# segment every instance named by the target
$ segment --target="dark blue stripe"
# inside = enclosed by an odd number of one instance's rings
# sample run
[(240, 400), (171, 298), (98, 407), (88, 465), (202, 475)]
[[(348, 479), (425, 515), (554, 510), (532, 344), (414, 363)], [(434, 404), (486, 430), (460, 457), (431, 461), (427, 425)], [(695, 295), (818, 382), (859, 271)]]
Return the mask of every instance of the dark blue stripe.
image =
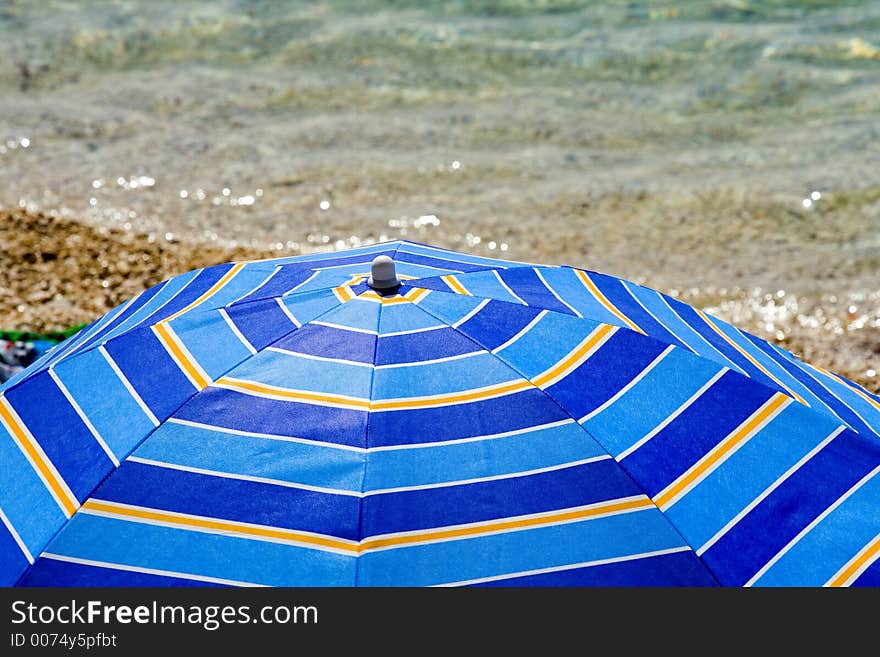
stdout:
[(93, 493), (95, 499), (175, 512), (317, 533), (356, 540), (358, 536), (359, 497), (319, 492), (263, 483), (189, 472), (126, 461)]
[(246, 296), (236, 301), (231, 307), (244, 303), (249, 303), (254, 301), (279, 297), (291, 290), (295, 286), (305, 281), (315, 273), (313, 268), (301, 265), (284, 265), (263, 285)]
[(638, 495), (642, 492), (611, 458), (600, 461), (554, 471), (504, 479), (423, 490), (409, 491), (370, 496), (364, 499), (362, 513), (364, 537), (400, 532), (463, 524), (577, 507), (608, 500)]
[(872, 564), (850, 585), (854, 587), (880, 587), (880, 559)]
[(367, 412), (262, 398), (221, 388), (208, 388), (194, 397), (177, 411), (173, 417), (232, 429), (306, 439), (352, 446), (365, 447)]
[[(392, 257), (396, 261), (429, 266), (463, 273), (488, 270), (495, 268), (490, 266), (467, 263), (458, 261), (448, 260), (441, 258), (415, 254), (406, 252), (399, 251)], [(411, 280), (409, 284), (415, 284)]]
[(576, 369), (560, 381), (547, 388), (547, 392), (576, 418), (581, 418), (607, 401), (629, 383), (669, 346), (635, 332), (619, 330), (596, 352)]
[(38, 559), (18, 584), (25, 587), (216, 587), (225, 585), (188, 579), (120, 570), (110, 568), (66, 562), (43, 558)]
[(565, 314), (576, 315), (574, 311), (557, 299), (551, 291), (541, 281), (534, 269), (526, 267), (497, 270), (501, 278), (513, 291), (519, 297), (530, 306), (546, 309)]
[(228, 316), (242, 334), (258, 352), (290, 332), (297, 330), (296, 326), (274, 300), (261, 300), (231, 306), (226, 309)]
[(589, 271), (589, 277), (612, 304), (650, 336), (667, 343), (690, 349), (672, 333), (661, 324), (633, 297), (620, 279), (610, 276)]
[(869, 433), (877, 433), (857, 416), (847, 405), (820, 384), (794, 362), (790, 361), (780, 354), (766, 341), (746, 333), (747, 336), (753, 344), (767, 354), (793, 377), (809, 389), (812, 393), (826, 404), (840, 420), (856, 431), (865, 431)]
[(481, 401), (430, 408), (375, 412), (370, 415), (370, 447), (423, 443), (457, 439), (512, 431), (571, 418), (561, 408), (542, 392), (537, 389), (528, 389), (521, 392)]
[(310, 355), (349, 360), (357, 362), (373, 364), (376, 340), (375, 335), (341, 329), (315, 324), (307, 324), (297, 331), (285, 336), (272, 345), (276, 347)]
[[(856, 483), (880, 464), (880, 445), (875, 440), (862, 437), (847, 429), (802, 466), (734, 526), (716, 543), (702, 555), (702, 559), (724, 585), (741, 586), (748, 580), (803, 529)], [(833, 542), (833, 535), (826, 539)]]
[(495, 300), (491, 300), (475, 315), (459, 326), (459, 330), (470, 337), (488, 350), (492, 350), (506, 342), (518, 333), (537, 317), (541, 310), (513, 303)]
[(9, 532), (4, 523), (0, 522), (0, 586), (5, 587), (14, 585), (24, 571), (30, 565), (11, 533)]
[(650, 440), (621, 461), (622, 465), (638, 482), (649, 496), (653, 497), (681, 475), (766, 402), (775, 393), (732, 371), (728, 371), (685, 410)]
[(143, 328), (123, 335), (106, 343), (105, 348), (129, 381), (160, 422), (170, 415), (185, 400), (196, 392), (196, 389), (149, 328)]
[(680, 318), (704, 338), (726, 357), (738, 366), (750, 377), (776, 390), (789, 394), (786, 390), (760, 370), (708, 325), (696, 312), (693, 308), (679, 301), (668, 297), (664, 297)]
[(415, 362), (440, 358), (481, 351), (481, 347), (453, 328), (450, 327), (403, 335), (379, 336), (376, 352), (376, 365), (383, 365), (410, 362)]
[(144, 325), (149, 325), (157, 323), (185, 307), (197, 299), (209, 289), (218, 281), (233, 267), (235, 263), (226, 263), (203, 269), (172, 299), (168, 303), (140, 323)]
[(81, 501), (85, 499), (93, 488), (112, 468), (113, 464), (47, 372), (43, 372), (7, 392), (7, 398), (77, 498)]
[(674, 586), (697, 587), (718, 586), (715, 581), (692, 551), (686, 551), (634, 560), (513, 578), (473, 585), (479, 587), (582, 587), (586, 586), (607, 587), (663, 587)]

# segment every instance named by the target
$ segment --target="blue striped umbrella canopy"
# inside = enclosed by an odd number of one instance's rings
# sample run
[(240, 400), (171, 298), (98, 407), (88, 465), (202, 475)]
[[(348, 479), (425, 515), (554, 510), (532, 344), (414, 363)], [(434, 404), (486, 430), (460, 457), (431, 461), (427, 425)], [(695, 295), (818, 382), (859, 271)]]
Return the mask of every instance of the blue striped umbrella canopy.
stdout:
[[(398, 240), (353, 251), (219, 265), (183, 274), (142, 293), (63, 343), (0, 389), (0, 583), (24, 585), (823, 585), (880, 584), (880, 399), (862, 388), (677, 300), (618, 278), (569, 267), (543, 266), (487, 259)], [(378, 254), (394, 259), (401, 286), (375, 291), (366, 282)]]

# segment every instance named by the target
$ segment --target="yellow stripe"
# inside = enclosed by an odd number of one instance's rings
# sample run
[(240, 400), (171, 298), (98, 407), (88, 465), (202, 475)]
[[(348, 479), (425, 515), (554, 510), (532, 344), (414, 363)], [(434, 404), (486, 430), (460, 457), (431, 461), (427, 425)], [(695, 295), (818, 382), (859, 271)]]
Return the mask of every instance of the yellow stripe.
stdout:
[(300, 533), (295, 531), (268, 527), (252, 527), (229, 521), (190, 517), (183, 517), (160, 511), (149, 509), (137, 509), (122, 507), (94, 500), (87, 500), (83, 505), (84, 509), (111, 514), (117, 516), (156, 521), (179, 526), (227, 532), (262, 538), (277, 539), (347, 551), (353, 553), (357, 553), (357, 546), (343, 540)]
[(44, 481), (54, 493), (57, 501), (68, 517), (75, 513), (79, 505), (78, 500), (72, 498), (66, 489), (67, 487), (46, 461), (32, 440), (7, 407), (8, 402), (5, 397), (0, 397), (0, 417), (11, 431), (17, 441), (28, 455), (32, 463)]
[(461, 283), (454, 275), (445, 275), (440, 277), (453, 291), (459, 294), (464, 295), (471, 296), (471, 294)]
[(646, 333), (626, 316), (615, 306), (610, 302), (607, 298), (598, 288), (584, 271), (576, 269), (575, 272), (585, 286), (591, 293), (603, 306), (628, 325), (631, 329), (643, 334)]
[(332, 291), (337, 297), (343, 303), (348, 301), (354, 298), (349, 287), (345, 285), (331, 289)]
[(370, 400), (355, 399), (334, 395), (304, 391), (286, 389), (248, 381), (231, 380), (224, 377), (218, 380), (216, 384), (235, 389), (259, 393), (296, 401), (308, 401), (368, 409), (370, 408)]
[(831, 587), (840, 587), (845, 585), (863, 565), (873, 559), (880, 550), (880, 535), (874, 539), (860, 555), (851, 562), (841, 571), (837, 575), (828, 585)]
[(206, 379), (192, 357), (178, 343), (175, 335), (172, 335), (170, 327), (164, 322), (160, 322), (154, 326), (155, 329), (163, 343), (171, 352), (175, 361), (181, 368), (187, 372), (196, 385), (199, 390), (203, 390), (210, 385), (210, 381)]
[(430, 290), (425, 288), (414, 288), (406, 293), (404, 297), (408, 299), (410, 302), (415, 303), (419, 300), (425, 296), (430, 293)]
[(213, 285), (204, 293), (194, 301), (165, 319), (164, 321), (170, 321), (192, 309), (197, 306), (217, 292), (229, 282), (245, 265), (245, 263), (237, 263)]
[(563, 522), (575, 521), (597, 516), (644, 508), (654, 508), (651, 502), (646, 497), (634, 500), (622, 501), (613, 501), (584, 509), (570, 510), (539, 517), (500, 520), (479, 525), (438, 530), (402, 536), (395, 536), (384, 538), (366, 539), (360, 546), (359, 552), (380, 548), (392, 547), (439, 540), (471, 537), (485, 534), (540, 526)]
[(788, 398), (778, 392), (763, 408), (753, 415), (749, 421), (737, 431), (719, 444), (704, 460), (691, 468), (670, 487), (656, 497), (654, 501), (661, 509), (685, 489), (698, 479), (714, 465), (722, 459), (758, 426), (788, 401)]
[(527, 381), (516, 381), (508, 383), (500, 384), (483, 390), (470, 392), (444, 394), (430, 397), (405, 400), (383, 400), (371, 402), (370, 408), (376, 410), (415, 408), (474, 401), (486, 398), (520, 391), (532, 388), (532, 384)]
[(540, 387), (553, 379), (574, 365), (590, 351), (606, 336), (616, 328), (610, 325), (601, 325), (583, 345), (572, 352), (551, 369), (535, 378), (533, 382), (536, 386)]
[(187, 528), (203, 529), (254, 537), (289, 541), (348, 552), (355, 555), (377, 549), (443, 540), (473, 537), (488, 534), (583, 520), (599, 516), (655, 507), (646, 497), (632, 500), (614, 500), (583, 509), (568, 510), (537, 517), (502, 519), (478, 525), (424, 531), (413, 534), (367, 539), (358, 544), (326, 536), (317, 536), (289, 530), (263, 526), (249, 526), (230, 521), (196, 517), (184, 517), (158, 510), (122, 507), (96, 500), (87, 500), (83, 505), (84, 509), (121, 517), (160, 522)]
[(808, 406), (810, 405), (804, 399), (771, 373), (746, 351), (716, 326), (709, 316), (699, 309), (693, 308), (697, 312), (709, 326), (755, 366), (775, 382), (789, 393), (789, 395), (802, 404)]

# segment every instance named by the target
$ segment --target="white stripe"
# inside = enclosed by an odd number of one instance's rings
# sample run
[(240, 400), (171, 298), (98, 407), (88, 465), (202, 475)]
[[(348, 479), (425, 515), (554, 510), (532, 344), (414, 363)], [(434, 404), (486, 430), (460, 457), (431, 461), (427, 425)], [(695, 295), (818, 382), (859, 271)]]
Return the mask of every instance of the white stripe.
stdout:
[(313, 321), (309, 324), (323, 326), (340, 330), (373, 335), (378, 335), (378, 331), (367, 329), (353, 327), (322, 321)]
[[(718, 469), (747, 443), (785, 410), (793, 400), (781, 393), (776, 394), (785, 397), (785, 401), (744, 435), (725, 452), (724, 452), (691, 482), (659, 507), (664, 512), (674, 505)], [(690, 467), (685, 473), (671, 483), (654, 497), (656, 499), (665, 495), (690, 473), (696, 470), (703, 464), (713, 459), (717, 452), (717, 448), (739, 432), (759, 414), (763, 412), (776, 399), (775, 395), (726, 436), (711, 450)]]
[(328, 494), (351, 496), (359, 498), (365, 496), (362, 492), (343, 489), (336, 489), (316, 486), (271, 478), (240, 474), (182, 465), (170, 462), (131, 456), (126, 459), (127, 462), (135, 462), (161, 468), (206, 475), (229, 479), (261, 483)]
[(7, 529), (30, 564), (34, 564), (34, 558), (17, 531), (1, 507), (0, 508), (0, 519)]
[(493, 269), (492, 271), (498, 281), (502, 286), (510, 295), (516, 299), (523, 305), (528, 305), (525, 301), (514, 292), (504, 281), (501, 277), (497, 269)]
[(615, 403), (634, 386), (638, 383), (666, 357), (675, 347), (670, 345), (628, 383), (604, 403), (577, 421), (582, 424), (604, 411)]
[(137, 403), (147, 416), (154, 426), (159, 426), (159, 421), (150, 409), (112, 358), (103, 345), (100, 345), (98, 350), (116, 374), (127, 390), (132, 397)]
[(449, 583), (434, 585), (440, 587), (456, 587), (496, 581), (500, 581), (528, 576), (552, 573), (630, 561), (690, 551), (688, 545), (671, 548), (623, 556), (552, 567), (517, 572)]
[(283, 297), (293, 293), (307, 284), (320, 274), (322, 270), (316, 270), (313, 274), (303, 281), (297, 284), (289, 290), (282, 294), (281, 297)]
[(553, 289), (540, 272), (539, 268), (535, 267), (533, 270), (536, 274), (542, 283), (552, 294), (557, 300), (571, 310), (577, 317), (582, 318), (583, 316), (580, 312), (568, 303)]
[[(843, 571), (850, 567), (851, 564), (861, 558), (872, 546), (878, 540), (880, 540), (880, 534), (878, 534), (871, 539), (845, 564), (831, 577), (823, 584), (823, 587), (829, 587), (832, 582), (838, 578)], [(844, 586), (851, 586), (880, 556), (880, 552), (876, 552), (873, 556), (866, 561), (841, 584)]]
[[(675, 311), (661, 293), (655, 292), (661, 302), (665, 304), (669, 309), (682, 323), (686, 327), (704, 344), (712, 351), (714, 351), (724, 362), (728, 363), (729, 368), (734, 370), (739, 373), (748, 376), (744, 370), (740, 366), (725, 355), (695, 329)], [(699, 351), (693, 350), (699, 354)]]
[(696, 551), (697, 556), (700, 556), (708, 550), (732, 528), (783, 483), (846, 428), (841, 426), (806, 454), (790, 468), (779, 477), (759, 495)]
[(374, 366), (376, 370), (416, 367), (423, 365), (428, 365), (452, 361), (468, 358), (488, 353), (482, 349), (476, 351), (440, 358), (421, 361), (414, 361), (381, 365)]
[(275, 269), (264, 279), (254, 287), (249, 290), (232, 301), (226, 304), (225, 307), (229, 307), (237, 303), (256, 292), (269, 282), (281, 269), (281, 265), (276, 265)]
[(111, 461), (115, 466), (119, 467), (119, 460), (112, 450), (97, 430), (56, 373), (52, 365), (48, 370), (49, 375), (80, 418)]
[(877, 466), (854, 485), (839, 498), (821, 514), (805, 527), (771, 559), (749, 580), (743, 586), (750, 587), (754, 584), (797, 543), (807, 534), (879, 472), (880, 472), (880, 466)]
[[(563, 379), (589, 359), (599, 350), (615, 335), (619, 328), (615, 326), (610, 330), (580, 358), (574, 363), (567, 366), (556, 374), (550, 379), (541, 383), (539, 387), (542, 391)], [(574, 352), (580, 349), (587, 343), (594, 339), (596, 333), (608, 325), (599, 325), (582, 341), (555, 364), (543, 372), (532, 378), (532, 382), (544, 376), (549, 372), (554, 370)]]
[(51, 560), (77, 564), (94, 566), (117, 570), (185, 579), (225, 585), (245, 587), (263, 587), (264, 585), (186, 573), (135, 566), (67, 556), (48, 552), (43, 552), (39, 557)]
[(370, 363), (366, 363), (344, 359), (326, 357), (303, 353), (277, 347), (271, 346), (264, 349), (264, 351), (268, 351), (275, 352), (294, 357), (323, 362), (335, 363), (370, 368), (374, 366)]
[(677, 409), (652, 430), (638, 441), (615, 457), (617, 461), (621, 461), (638, 449), (661, 431), (701, 396), (729, 370), (723, 367), (718, 373), (717, 373)]
[(567, 469), (612, 458), (608, 454), (535, 469), (467, 479), (417, 485), (404, 486), (366, 491), (362, 495), (366, 497), (385, 494), (419, 490), (427, 490), (479, 483), (529, 476)]
[(296, 328), (300, 328), (302, 325), (293, 314), (291, 310), (285, 304), (281, 297), (276, 297), (275, 300), (282, 311), (288, 318), (296, 327)]
[(520, 331), (505, 342), (492, 350), (491, 353), (495, 355), (513, 344), (530, 331), (549, 311), (547, 310), (543, 310)]
[(451, 325), (453, 328), (457, 328), (466, 322), (474, 316), (487, 305), (490, 301), (490, 299), (485, 299), (478, 304), (478, 305), (465, 315)]
[(449, 328), (449, 325), (442, 324), (444, 325), (438, 325), (415, 329), (413, 329), (383, 333), (379, 334), (379, 338), (420, 333), (442, 329)]
[(252, 355), (256, 354), (257, 352), (253, 345), (250, 342), (241, 332), (229, 316), (224, 308), (219, 309), (219, 313), (233, 333), (247, 349)]

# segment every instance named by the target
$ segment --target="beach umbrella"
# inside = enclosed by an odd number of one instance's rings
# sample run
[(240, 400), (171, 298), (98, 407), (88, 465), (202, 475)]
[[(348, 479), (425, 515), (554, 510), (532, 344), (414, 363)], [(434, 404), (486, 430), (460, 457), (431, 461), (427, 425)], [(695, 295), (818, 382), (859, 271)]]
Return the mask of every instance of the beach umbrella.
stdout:
[(880, 584), (880, 399), (862, 388), (673, 298), (617, 278), (585, 270), (488, 259), (398, 240), (349, 251), (214, 266), (177, 276), (133, 298), (65, 341), (0, 388), (0, 583), (7, 585), (803, 585)]

